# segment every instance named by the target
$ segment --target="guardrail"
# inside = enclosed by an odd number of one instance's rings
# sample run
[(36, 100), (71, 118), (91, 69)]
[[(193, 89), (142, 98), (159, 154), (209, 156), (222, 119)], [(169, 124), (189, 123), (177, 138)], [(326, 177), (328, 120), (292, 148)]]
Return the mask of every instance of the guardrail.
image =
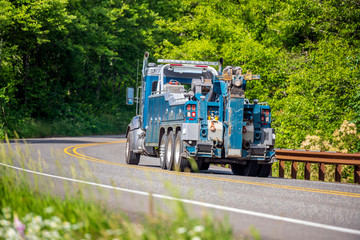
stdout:
[(298, 162), (305, 162), (305, 180), (310, 180), (311, 163), (319, 164), (319, 180), (324, 182), (325, 172), (325, 164), (335, 165), (335, 182), (341, 182), (342, 165), (354, 165), (354, 182), (360, 184), (360, 153), (351, 154), (347, 153), (329, 152), (311, 151), (301, 150), (276, 149), (276, 158), (279, 162), (279, 177), (284, 178), (285, 161), (291, 161), (291, 176), (293, 179), (297, 179), (298, 166)]

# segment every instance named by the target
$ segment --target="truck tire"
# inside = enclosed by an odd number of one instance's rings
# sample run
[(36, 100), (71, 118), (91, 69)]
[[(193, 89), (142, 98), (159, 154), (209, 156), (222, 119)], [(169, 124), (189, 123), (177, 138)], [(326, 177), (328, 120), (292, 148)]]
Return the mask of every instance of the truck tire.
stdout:
[(160, 165), (162, 169), (166, 169), (166, 168), (165, 151), (167, 140), (168, 135), (166, 133), (162, 135), (159, 147), (159, 151)]
[(242, 166), (241, 164), (237, 164), (233, 163), (232, 165), (231, 163), (231, 169), (233, 174), (236, 175), (243, 175), (241, 174), (242, 172)]
[(208, 170), (210, 166), (210, 163), (209, 162), (205, 162), (205, 158), (199, 158), (199, 160), (197, 162), (199, 169), (200, 170)]
[(174, 135), (173, 131), (170, 131), (167, 137), (165, 148), (165, 152), (164, 156), (166, 164), (166, 168), (169, 170), (171, 170), (173, 169), (174, 149)]
[(205, 162), (203, 161), (201, 165), (200, 170), (208, 170), (210, 166), (210, 163), (209, 162)]
[(258, 165), (256, 161), (247, 160), (246, 165), (236, 164), (231, 164), (231, 167), (233, 174), (237, 175), (246, 176), (257, 176), (258, 172)]
[(182, 156), (183, 150), (183, 144), (181, 131), (178, 131), (178, 133), (176, 135), (174, 146), (174, 167), (175, 171), (184, 171), (189, 165), (189, 164), (188, 160), (184, 157)]
[(263, 165), (259, 165), (258, 174), (259, 177), (269, 177), (271, 170), (272, 164), (261, 164)]
[(131, 146), (133, 146), (133, 138), (131, 133), (129, 132), (127, 135), (126, 148), (125, 155), (126, 159), (126, 163), (132, 165), (138, 165), (140, 160), (140, 154), (134, 153)]

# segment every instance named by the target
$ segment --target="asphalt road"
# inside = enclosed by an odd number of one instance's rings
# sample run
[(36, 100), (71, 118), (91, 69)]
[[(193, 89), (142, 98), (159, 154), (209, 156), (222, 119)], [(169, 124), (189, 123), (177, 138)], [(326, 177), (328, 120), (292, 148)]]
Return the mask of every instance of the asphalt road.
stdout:
[[(172, 206), (177, 202), (182, 202), (193, 216), (201, 217), (204, 213), (213, 215), (219, 222), (228, 217), (236, 236), (249, 235), (251, 225), (256, 228), (264, 239), (360, 239), (360, 185), (284, 179), (271, 177), (265, 178), (244, 177), (232, 175), (231, 170), (213, 166), (209, 170), (198, 173), (180, 173), (161, 169), (157, 158), (142, 157), (138, 166), (126, 165), (124, 153), (125, 149), (125, 141), (124, 136), (97, 136), (93, 137), (30, 139), (26, 140), (30, 147), (31, 156), (34, 160), (41, 158), (45, 166), (39, 178), (43, 180), (43, 184), (51, 184), (53, 189), (61, 193), (64, 182), (85, 186), (89, 192), (93, 188), (97, 188), (95, 198), (105, 201), (109, 208), (116, 210), (120, 209), (130, 214), (137, 215), (150, 213), (165, 212), (172, 213)], [(21, 142), (17, 146), (22, 149), (26, 148), (25, 143)], [(84, 182), (72, 183), (80, 180)], [(30, 175), (36, 175), (33, 171)]]

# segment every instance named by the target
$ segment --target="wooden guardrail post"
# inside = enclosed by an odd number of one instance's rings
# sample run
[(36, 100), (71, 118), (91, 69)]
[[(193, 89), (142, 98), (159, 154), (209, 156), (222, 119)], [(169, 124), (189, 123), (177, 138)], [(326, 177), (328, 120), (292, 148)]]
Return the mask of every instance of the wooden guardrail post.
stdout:
[(285, 161), (281, 161), (280, 159), (279, 164), (279, 176), (280, 178), (284, 178), (284, 173)]
[(341, 178), (342, 166), (341, 164), (336, 164), (335, 175), (335, 181), (337, 182), (341, 182)]
[(297, 179), (297, 172), (298, 168), (297, 166), (297, 162), (292, 162), (291, 167), (291, 175), (292, 179)]
[(360, 166), (354, 166), (354, 183), (356, 183), (360, 184)]
[(319, 163), (319, 179), (320, 181), (324, 181), (325, 175), (325, 164), (323, 163)]
[(305, 180), (310, 180), (311, 168), (311, 164), (310, 162), (306, 162), (305, 165), (305, 175), (304, 173), (305, 177)]

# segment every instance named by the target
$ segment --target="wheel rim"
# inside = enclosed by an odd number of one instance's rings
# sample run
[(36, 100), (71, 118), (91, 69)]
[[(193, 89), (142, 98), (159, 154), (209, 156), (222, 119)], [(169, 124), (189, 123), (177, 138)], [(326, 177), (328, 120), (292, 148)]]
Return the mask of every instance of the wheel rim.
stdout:
[(126, 150), (125, 155), (126, 153), (126, 158), (128, 158), (130, 149), (129, 150), (130, 147), (129, 138), (128, 136), (126, 143)]
[(162, 137), (162, 138), (159, 149), (160, 162), (162, 163), (166, 160), (164, 158), (165, 152), (165, 144), (164, 137)]
[(178, 138), (175, 143), (174, 156), (174, 164), (176, 168), (178, 168), (180, 160), (180, 142)]
[(171, 169), (171, 165), (172, 149), (172, 142), (171, 137), (169, 140), (168, 138), (166, 153), (166, 160), (167, 168), (170, 169)]

